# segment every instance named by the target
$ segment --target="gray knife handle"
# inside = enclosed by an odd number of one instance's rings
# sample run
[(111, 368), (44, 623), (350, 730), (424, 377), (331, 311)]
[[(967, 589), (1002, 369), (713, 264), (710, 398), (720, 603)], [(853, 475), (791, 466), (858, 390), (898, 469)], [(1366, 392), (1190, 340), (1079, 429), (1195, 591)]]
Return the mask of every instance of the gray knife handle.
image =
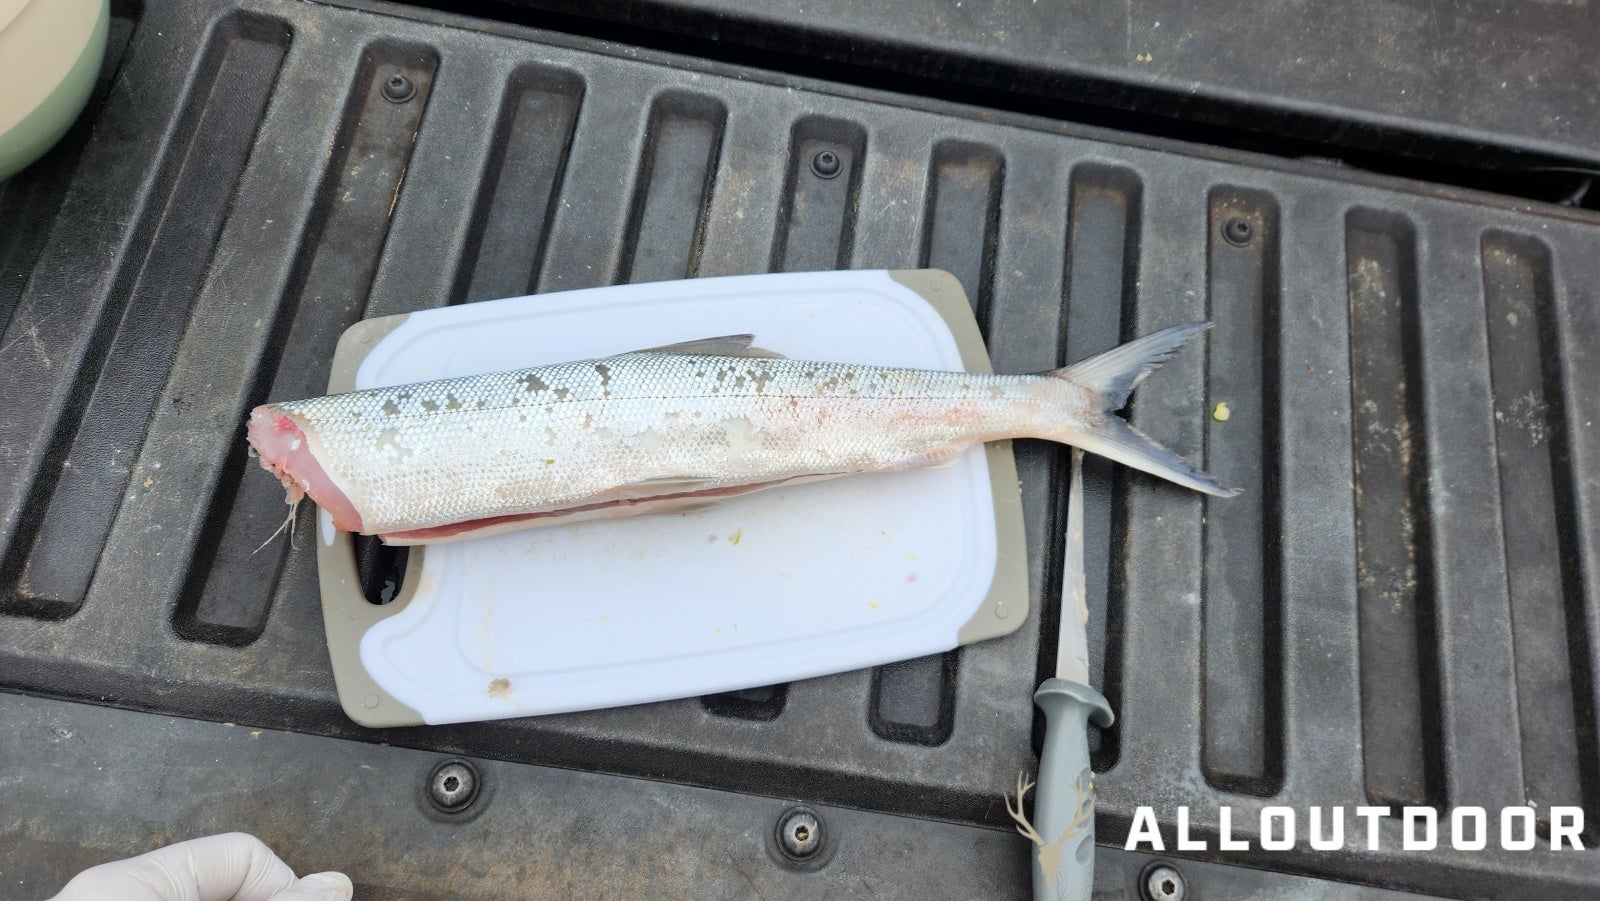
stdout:
[[(1089, 901), (1093, 889), (1094, 819), (1093, 775), (1089, 761), (1087, 724), (1091, 718), (1104, 728), (1115, 720), (1107, 700), (1090, 686), (1053, 677), (1042, 683), (1033, 698), (1046, 716), (1046, 729), (1035, 797), (1034, 828), (1045, 844), (1035, 841), (1033, 873), (1034, 898), (1055, 901)], [(1053, 863), (1055, 872), (1046, 871)]]

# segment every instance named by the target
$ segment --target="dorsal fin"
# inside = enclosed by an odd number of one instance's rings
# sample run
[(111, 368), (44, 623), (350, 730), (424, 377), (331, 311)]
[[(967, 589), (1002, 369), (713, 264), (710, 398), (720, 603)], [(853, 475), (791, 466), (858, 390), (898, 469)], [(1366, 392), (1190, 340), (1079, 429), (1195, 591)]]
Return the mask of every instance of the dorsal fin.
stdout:
[(753, 346), (754, 335), (746, 333), (691, 340), (667, 345), (642, 349), (630, 353), (663, 353), (781, 359), (784, 355)]

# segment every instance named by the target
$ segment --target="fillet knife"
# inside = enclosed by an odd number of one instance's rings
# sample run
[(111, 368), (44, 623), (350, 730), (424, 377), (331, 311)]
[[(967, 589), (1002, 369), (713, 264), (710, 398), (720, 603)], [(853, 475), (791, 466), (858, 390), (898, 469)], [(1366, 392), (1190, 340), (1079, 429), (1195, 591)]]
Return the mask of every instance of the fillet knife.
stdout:
[(1055, 676), (1042, 682), (1033, 698), (1045, 715), (1046, 728), (1038, 775), (1032, 840), (1038, 845), (1033, 867), (1034, 898), (1055, 901), (1089, 901), (1093, 888), (1093, 863), (1095, 839), (1093, 774), (1088, 753), (1088, 721), (1107, 727), (1115, 720), (1107, 700), (1089, 685), (1088, 661), (1082, 467), (1083, 450), (1073, 448), (1071, 455), (1064, 574)]

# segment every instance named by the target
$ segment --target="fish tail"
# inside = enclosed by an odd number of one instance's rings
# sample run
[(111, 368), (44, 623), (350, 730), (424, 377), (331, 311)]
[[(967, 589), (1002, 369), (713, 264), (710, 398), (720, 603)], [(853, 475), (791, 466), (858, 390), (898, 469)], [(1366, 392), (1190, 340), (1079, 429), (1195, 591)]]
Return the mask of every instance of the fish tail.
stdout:
[(1113, 413), (1125, 406), (1129, 395), (1150, 373), (1175, 354), (1186, 341), (1212, 327), (1210, 323), (1192, 323), (1162, 330), (1078, 363), (1044, 374), (1069, 381), (1089, 393), (1092, 411), (1067, 418), (1076, 422), (1062, 439), (1077, 447), (1212, 496), (1229, 497), (1239, 494), (1241, 489), (1225, 487)]
[(1093, 357), (1047, 374), (1068, 380), (1096, 394), (1105, 403), (1104, 411), (1115, 411), (1125, 406), (1129, 395), (1149, 374), (1177, 353), (1189, 339), (1211, 328), (1211, 322), (1200, 322), (1171, 327), (1127, 343)]

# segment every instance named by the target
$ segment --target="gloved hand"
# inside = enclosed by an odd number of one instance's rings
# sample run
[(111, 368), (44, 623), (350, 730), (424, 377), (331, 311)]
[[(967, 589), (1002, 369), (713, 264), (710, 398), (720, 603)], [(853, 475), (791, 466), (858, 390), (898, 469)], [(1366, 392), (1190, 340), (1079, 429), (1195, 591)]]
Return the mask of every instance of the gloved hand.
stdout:
[(173, 844), (145, 854), (92, 867), (73, 878), (52, 901), (100, 901), (105, 898), (132, 901), (334, 901), (352, 898), (353, 887), (347, 876), (334, 872), (320, 873), (297, 879), (293, 871), (256, 837), (243, 833), (226, 833)]

